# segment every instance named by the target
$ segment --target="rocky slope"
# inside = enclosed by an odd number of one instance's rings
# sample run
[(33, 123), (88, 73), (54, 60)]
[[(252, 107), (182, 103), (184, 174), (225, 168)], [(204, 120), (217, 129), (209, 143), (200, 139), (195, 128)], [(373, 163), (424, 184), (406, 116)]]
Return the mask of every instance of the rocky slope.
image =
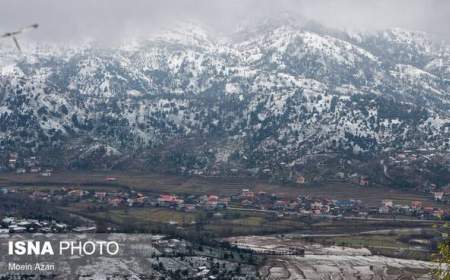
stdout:
[(92, 43), (82, 47), (38, 46), (21, 55), (3, 46), (0, 53), (0, 145), (6, 162), (8, 152), (18, 152), (21, 156), (39, 155), (46, 164), (69, 168), (138, 168), (187, 173), (208, 174), (251, 172), (286, 178), (305, 173), (305, 164), (313, 157), (316, 164), (330, 165), (333, 173), (345, 168), (358, 169), (354, 162), (376, 162), (407, 150), (446, 157), (449, 150), (450, 100), (450, 51), (447, 45), (433, 41), (426, 34), (397, 29), (368, 33), (354, 33), (335, 30), (311, 23), (300, 25), (288, 22), (267, 23), (243, 29), (229, 37), (218, 39), (199, 26), (184, 24), (147, 39), (109, 48), (97, 47)]

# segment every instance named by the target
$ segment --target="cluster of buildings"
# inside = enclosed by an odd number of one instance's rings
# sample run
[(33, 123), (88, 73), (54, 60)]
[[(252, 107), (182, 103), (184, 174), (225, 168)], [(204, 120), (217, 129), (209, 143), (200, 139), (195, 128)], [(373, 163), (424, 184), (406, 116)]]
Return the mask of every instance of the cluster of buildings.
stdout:
[(358, 213), (363, 209), (361, 201), (352, 199), (340, 200), (335, 200), (320, 198), (313, 198), (309, 196), (303, 196), (301, 195), (294, 199), (284, 199), (273, 193), (259, 192), (254, 192), (248, 189), (243, 189), (241, 193), (231, 197), (231, 201), (237, 203), (242, 207), (247, 208), (252, 208), (262, 210), (270, 210), (277, 211), (280, 213), (290, 213), (294, 212), (306, 215), (337, 214), (335, 215), (350, 213)]
[(32, 219), (21, 219), (14, 217), (9, 216), (5, 217), (1, 220), (0, 227), (0, 233), (37, 233), (35, 232), (44, 233), (58, 233), (67, 232), (71, 228), (67, 224), (63, 223), (59, 223), (55, 221), (42, 220)]
[(339, 200), (313, 197), (300, 195), (294, 199), (285, 199), (274, 193), (258, 192), (251, 191), (250, 189), (242, 189), (241, 193), (227, 197), (221, 197), (214, 195), (207, 195), (197, 196), (191, 195), (183, 197), (172, 195), (161, 195), (152, 206), (163, 207), (167, 207), (188, 212), (198, 209), (209, 210), (221, 210), (230, 207), (272, 211), (276, 212), (281, 216), (294, 213), (306, 216), (313, 216), (326, 215), (341, 216), (345, 215), (366, 217), (370, 216), (379, 217), (385, 215), (392, 217), (393, 215), (414, 217), (422, 219), (439, 219), (446, 218), (449, 214), (447, 211), (441, 208), (423, 206), (422, 201), (412, 201), (410, 205), (397, 204), (392, 200), (382, 200), (379, 206), (371, 207), (365, 206), (361, 200), (353, 199), (343, 199)]
[(214, 210), (224, 209), (228, 207), (229, 199), (213, 195), (189, 195), (181, 197), (173, 194), (149, 195), (131, 190), (123, 191), (96, 191), (77, 188), (69, 188), (63, 187), (58, 189), (46, 190), (36, 190), (9, 188), (0, 188), (0, 194), (19, 193), (26, 195), (29, 199), (49, 202), (62, 203), (86, 203), (96, 207), (109, 207), (113, 208), (128, 207), (164, 207), (188, 212), (192, 212), (197, 209)]
[(402, 204), (395, 204), (393, 200), (386, 199), (382, 201), (381, 206), (377, 208), (369, 208), (369, 214), (376, 213), (390, 215), (398, 215), (415, 217), (423, 219), (440, 219), (445, 218), (449, 215), (448, 211), (441, 208), (431, 207), (425, 207), (421, 201), (412, 201), (410, 205)]
[(168, 195), (162, 194), (157, 200), (156, 206), (164, 207), (168, 207), (180, 210), (187, 212), (191, 212), (197, 209), (212, 210), (219, 210), (227, 208), (229, 202), (229, 198), (223, 197), (222, 198), (216, 195), (203, 195), (199, 196), (191, 195), (181, 198), (175, 195)]
[(434, 197), (434, 199), (435, 201), (444, 203), (449, 204), (450, 202), (450, 185), (443, 188), (442, 188), (438, 191), (436, 190), (432, 192)]
[(76, 188), (67, 188), (63, 187), (63, 188), (47, 191), (41, 191), (37, 190), (29, 192), (28, 193), (29, 198), (36, 200), (40, 200), (56, 202), (67, 202), (71, 203), (82, 202), (93, 203), (98, 206), (123, 207), (143, 206), (150, 203), (150, 198), (141, 193), (133, 191), (116, 191), (112, 192), (87, 190)]
[[(49, 202), (72, 203), (83, 203), (95, 209), (107, 208), (136, 207), (162, 207), (187, 212), (193, 212), (197, 210), (218, 211), (229, 208), (243, 208), (274, 212), (281, 216), (289, 214), (295, 214), (305, 216), (346, 216), (377, 217), (385, 215), (391, 217), (397, 215), (414, 217), (422, 219), (441, 219), (449, 217), (449, 212), (441, 208), (423, 206), (421, 201), (412, 201), (409, 205), (397, 204), (392, 200), (383, 200), (379, 206), (371, 207), (365, 205), (358, 199), (343, 199), (339, 200), (301, 195), (292, 199), (286, 199), (275, 193), (255, 192), (249, 189), (242, 189), (240, 193), (228, 196), (208, 195), (198, 195), (188, 194), (184, 195), (166, 194), (154, 195), (132, 190), (112, 191), (100, 191), (75, 188), (63, 188), (47, 190), (11, 189), (6, 188), (0, 189), (0, 193), (19, 192), (23, 193), (33, 200), (40, 200)], [(446, 196), (436, 192), (435, 199), (442, 200)]]
[(365, 206), (361, 200), (351, 199), (345, 199), (339, 200), (313, 197), (300, 195), (295, 199), (284, 199), (280, 198), (275, 194), (269, 194), (265, 192), (254, 192), (248, 189), (243, 189), (239, 195), (231, 196), (231, 202), (239, 204), (240, 207), (247, 208), (252, 208), (262, 210), (271, 210), (276, 211), (282, 214), (298, 213), (304, 215), (309, 215), (313, 216), (322, 215), (327, 215), (340, 216), (344, 215), (368, 217), (369, 215), (377, 217), (387, 215), (390, 217), (394, 215), (415, 217), (422, 219), (442, 219), (448, 217), (450, 213), (442, 208), (424, 206), (421, 201), (412, 201), (410, 205), (397, 204), (392, 200), (383, 200), (379, 206), (371, 207)]
[(39, 158), (35, 156), (28, 157), (24, 158), (20, 158), (18, 153), (9, 153), (7, 161), (7, 166), (10, 170), (14, 170), (18, 174), (22, 174), (31, 173), (40, 174), (41, 176), (48, 177), (52, 176), (53, 172), (53, 168), (44, 168), (41, 166)]

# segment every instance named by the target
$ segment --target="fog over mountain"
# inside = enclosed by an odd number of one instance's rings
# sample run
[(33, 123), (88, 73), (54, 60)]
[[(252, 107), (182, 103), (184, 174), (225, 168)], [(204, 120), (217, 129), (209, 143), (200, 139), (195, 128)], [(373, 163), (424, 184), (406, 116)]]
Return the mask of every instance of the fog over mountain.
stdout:
[(304, 0), (282, 0), (278, 1), (262, 0), (247, 0), (213, 1), (207, 0), (185, 1), (179, 0), (157, 1), (133, 0), (129, 1), (89, 0), (70, 1), (66, 0), (0, 0), (0, 32), (15, 29), (33, 22), (41, 23), (41, 30), (28, 35), (29, 39), (40, 41), (47, 40), (66, 43), (70, 42), (75, 43), (87, 38), (105, 41), (115, 41), (131, 36), (144, 36), (176, 21), (188, 19), (201, 22), (218, 32), (225, 33), (235, 30), (237, 26), (247, 22), (272, 17), (276, 18), (282, 13), (288, 12), (294, 17), (316, 20), (330, 27), (373, 30), (396, 27), (426, 31), (442, 38), (450, 38), (449, 23), (450, 2), (435, 0), (364, 0), (343, 0), (339, 1), (327, 0), (308, 1)]

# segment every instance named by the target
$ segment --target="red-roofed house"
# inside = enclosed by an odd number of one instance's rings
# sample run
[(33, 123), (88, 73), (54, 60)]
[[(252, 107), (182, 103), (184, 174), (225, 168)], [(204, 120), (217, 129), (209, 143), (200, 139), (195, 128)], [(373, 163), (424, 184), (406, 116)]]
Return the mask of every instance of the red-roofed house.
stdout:
[(420, 201), (412, 201), (411, 204), (411, 208), (414, 209), (418, 209), (422, 208), (422, 202)]
[(175, 206), (183, 203), (184, 201), (180, 199), (176, 198), (178, 197), (174, 195), (167, 195), (163, 194), (158, 198), (158, 202), (160, 205), (161, 206)]
[(106, 198), (107, 193), (105, 192), (95, 192), (94, 196), (98, 199), (102, 200)]
[(253, 191), (251, 191), (248, 189), (243, 189), (241, 194), (241, 198), (244, 199), (249, 200), (253, 200), (255, 196)]
[(215, 195), (209, 195), (207, 199), (209, 203), (211, 201), (216, 201), (216, 203), (219, 199), (219, 197)]

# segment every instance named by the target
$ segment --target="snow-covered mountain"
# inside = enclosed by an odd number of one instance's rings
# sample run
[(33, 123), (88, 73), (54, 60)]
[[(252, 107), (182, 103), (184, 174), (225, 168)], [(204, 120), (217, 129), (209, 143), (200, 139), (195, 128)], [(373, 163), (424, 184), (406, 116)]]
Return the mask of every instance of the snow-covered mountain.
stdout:
[(269, 174), (293, 174), (297, 165), (313, 155), (333, 154), (338, 159), (378, 159), (391, 153), (418, 149), (438, 152), (445, 155), (449, 152), (450, 100), (450, 47), (429, 39), (426, 34), (398, 29), (367, 33), (338, 31), (311, 23), (299, 25), (291, 22), (266, 22), (260, 26), (242, 29), (225, 39), (218, 39), (205, 29), (191, 24), (184, 24), (145, 40), (136, 40), (118, 47), (104, 48), (89, 44), (83, 47), (38, 46), (22, 55), (4, 47), (0, 51), (0, 145), (5, 154), (15, 151), (24, 155), (37, 155), (56, 165), (74, 168), (150, 168), (159, 170), (208, 174), (239, 170), (265, 170)]

